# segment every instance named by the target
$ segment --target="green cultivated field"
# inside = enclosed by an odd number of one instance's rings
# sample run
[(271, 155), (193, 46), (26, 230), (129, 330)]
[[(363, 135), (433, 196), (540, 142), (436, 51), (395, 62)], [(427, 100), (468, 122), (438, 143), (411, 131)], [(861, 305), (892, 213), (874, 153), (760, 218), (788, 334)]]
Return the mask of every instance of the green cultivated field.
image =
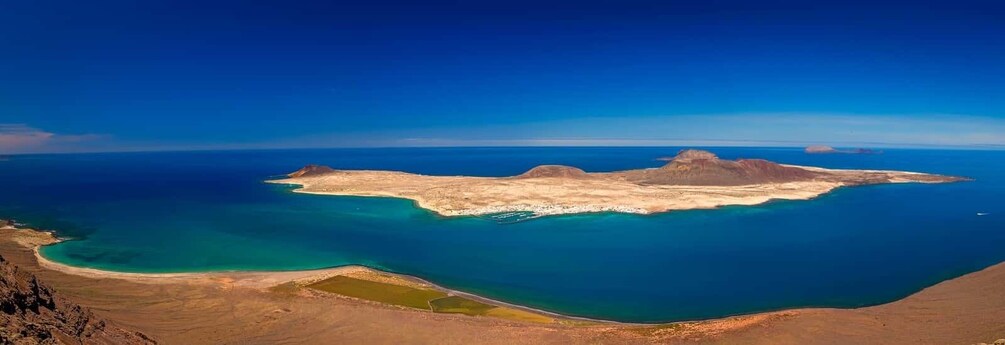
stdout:
[(307, 286), (314, 289), (362, 299), (419, 309), (430, 310), (429, 301), (448, 296), (444, 293), (436, 290), (419, 289), (403, 286), (357, 279), (343, 276), (336, 276)]
[(488, 311), (498, 307), (457, 296), (450, 296), (431, 301), (430, 304), (435, 312), (446, 313), (458, 313), (472, 316), (487, 315)]
[(496, 306), (457, 296), (448, 296), (445, 292), (429, 289), (424, 289), (359, 279), (343, 276), (336, 276), (307, 286), (307, 288), (388, 304), (442, 313), (457, 313), (472, 316), (487, 316), (515, 320), (543, 323), (548, 323), (556, 321), (549, 317), (522, 310), (505, 307)]

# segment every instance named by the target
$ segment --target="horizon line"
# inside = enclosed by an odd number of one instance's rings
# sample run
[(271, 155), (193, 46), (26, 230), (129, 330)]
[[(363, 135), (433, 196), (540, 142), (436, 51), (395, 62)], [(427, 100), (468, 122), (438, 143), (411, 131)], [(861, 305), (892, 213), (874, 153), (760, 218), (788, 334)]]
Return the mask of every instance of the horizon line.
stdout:
[(1005, 145), (990, 144), (968, 145), (895, 144), (879, 145), (867, 147), (860, 145), (841, 146), (829, 145), (732, 145), (727, 144), (711, 145), (699, 145), (677, 144), (659, 145), (655, 144), (619, 145), (556, 145), (539, 144), (535, 145), (412, 145), (336, 146), (267, 147), (226, 147), (142, 149), (103, 150), (86, 151), (0, 153), (0, 158), (7, 156), (58, 155), (93, 154), (161, 153), (256, 151), (311, 150), (355, 150), (378, 149), (434, 149), (487, 148), (657, 148), (661, 147), (674, 148), (755, 148), (804, 149), (809, 146), (830, 146), (838, 149), (861, 148), (891, 150), (924, 150), (947, 151), (998, 151), (1005, 150)]

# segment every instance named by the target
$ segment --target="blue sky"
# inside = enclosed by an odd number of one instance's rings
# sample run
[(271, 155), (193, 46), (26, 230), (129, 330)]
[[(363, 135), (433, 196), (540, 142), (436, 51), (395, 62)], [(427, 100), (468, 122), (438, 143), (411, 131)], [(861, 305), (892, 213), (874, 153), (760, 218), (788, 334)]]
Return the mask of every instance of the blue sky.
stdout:
[(895, 2), (761, 1), (489, 1), (417, 2), (259, 1), (42, 1), (5, 2), (0, 16), (0, 153), (373, 146), (583, 145), (752, 145), (795, 146), (811, 144), (881, 147), (916, 146), (1002, 148), (1005, 141), (1005, 6), (992, 1)]

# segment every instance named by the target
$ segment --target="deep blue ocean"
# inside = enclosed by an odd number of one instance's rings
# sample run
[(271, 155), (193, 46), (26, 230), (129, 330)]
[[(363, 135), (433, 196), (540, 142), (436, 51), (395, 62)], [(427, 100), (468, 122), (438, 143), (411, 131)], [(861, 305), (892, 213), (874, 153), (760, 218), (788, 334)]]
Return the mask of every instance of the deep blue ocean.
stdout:
[(950, 184), (903, 184), (845, 188), (813, 200), (773, 202), (761, 205), (649, 215), (599, 214), (545, 217), (508, 224), (481, 217), (442, 218), (401, 199), (303, 195), (292, 193), (289, 186), (266, 184), (262, 181), (313, 162), (343, 169), (390, 169), (426, 174), (501, 176), (518, 174), (538, 164), (566, 164), (594, 172), (660, 166), (656, 158), (674, 155), (680, 148), (424, 148), (136, 153), (13, 156), (0, 163), (0, 214), (75, 239), (42, 249), (47, 258), (72, 265), (127, 272), (178, 272), (231, 270), (294, 270), (358, 264), (420, 277), (444, 286), (509, 302), (571, 315), (632, 322), (689, 320), (806, 306), (856, 307), (893, 301), (943, 280), (1005, 261), (1005, 151), (889, 150), (877, 155), (807, 155), (799, 149), (759, 148), (706, 148), (725, 158), (764, 158), (784, 163), (836, 168), (893, 169), (967, 176), (976, 181)]

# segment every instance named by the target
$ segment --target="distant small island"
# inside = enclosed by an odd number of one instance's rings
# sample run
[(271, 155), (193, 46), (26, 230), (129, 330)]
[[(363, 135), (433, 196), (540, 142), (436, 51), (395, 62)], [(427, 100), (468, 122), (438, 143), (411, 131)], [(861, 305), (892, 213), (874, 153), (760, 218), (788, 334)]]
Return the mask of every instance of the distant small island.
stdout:
[(266, 182), (301, 185), (295, 192), (315, 194), (392, 197), (414, 200), (418, 206), (445, 216), (482, 215), (509, 212), (531, 212), (537, 215), (546, 215), (603, 212), (647, 214), (677, 210), (713, 208), (728, 205), (755, 205), (775, 199), (801, 200), (813, 198), (839, 187), (889, 183), (942, 183), (968, 180), (960, 177), (897, 171), (869, 170), (844, 170), (785, 165), (759, 159), (725, 160), (706, 150), (682, 150), (665, 165), (659, 168), (590, 173), (574, 167), (557, 165), (538, 166), (520, 175), (508, 177), (430, 176), (395, 171), (339, 170), (317, 165), (309, 165), (280, 179)]
[(844, 149), (836, 149), (830, 146), (817, 145), (806, 147), (804, 151), (809, 154), (828, 154), (832, 153), (855, 154), (881, 154), (882, 151), (864, 148)]

